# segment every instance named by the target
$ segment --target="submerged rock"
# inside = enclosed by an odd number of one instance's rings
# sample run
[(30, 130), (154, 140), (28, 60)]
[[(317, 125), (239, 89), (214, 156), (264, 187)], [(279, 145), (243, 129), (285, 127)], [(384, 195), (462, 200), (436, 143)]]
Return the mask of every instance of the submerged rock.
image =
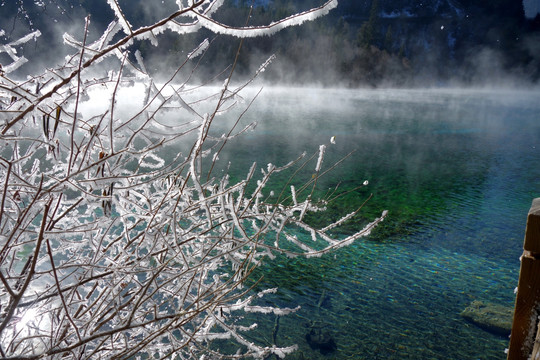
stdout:
[(323, 355), (326, 355), (333, 352), (337, 350), (337, 346), (333, 338), (328, 331), (324, 331), (320, 329), (311, 329), (309, 333), (306, 334), (306, 340), (310, 347), (315, 350), (319, 350)]
[(467, 320), (487, 331), (498, 335), (502, 335), (506, 336), (510, 334), (513, 316), (513, 307), (511, 307), (475, 300), (464, 310), (462, 311), (461, 315)]

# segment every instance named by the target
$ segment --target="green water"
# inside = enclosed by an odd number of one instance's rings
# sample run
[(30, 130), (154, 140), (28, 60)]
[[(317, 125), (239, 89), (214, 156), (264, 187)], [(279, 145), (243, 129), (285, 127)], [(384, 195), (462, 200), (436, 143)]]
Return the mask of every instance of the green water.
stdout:
[[(370, 184), (333, 201), (324, 216), (317, 214), (309, 219), (312, 224), (323, 225), (355, 209), (372, 193), (372, 198), (360, 216), (346, 225), (336, 237), (357, 230), (383, 210), (389, 210), (389, 216), (369, 238), (318, 259), (279, 259), (257, 270), (253, 276), (263, 278), (260, 288), (279, 287), (278, 294), (264, 298), (267, 303), (289, 307), (302, 306), (297, 313), (277, 319), (272, 316), (257, 317), (258, 331), (248, 336), (261, 344), (298, 345), (300, 349), (289, 359), (504, 359), (508, 338), (487, 332), (464, 320), (459, 313), (474, 300), (513, 306), (527, 212), (533, 198), (540, 196), (540, 93), (509, 91), (505, 92), (437, 90), (300, 90), (267, 89), (243, 121), (258, 120), (257, 130), (235, 141), (237, 152), (221, 155), (222, 160), (232, 160), (232, 173), (246, 173), (250, 162), (284, 164), (304, 151), (315, 152), (320, 144), (328, 143), (326, 167), (355, 149), (354, 154), (319, 182), (317, 195), (321, 196), (339, 183), (341, 191), (354, 189), (368, 179)], [(315, 329), (333, 338), (337, 349), (324, 354), (308, 345), (306, 334)], [(299, 182), (308, 180), (316, 159), (298, 177)], [(278, 188), (287, 180), (287, 174), (273, 183)], [(336, 145), (329, 143), (331, 135), (336, 137)]]

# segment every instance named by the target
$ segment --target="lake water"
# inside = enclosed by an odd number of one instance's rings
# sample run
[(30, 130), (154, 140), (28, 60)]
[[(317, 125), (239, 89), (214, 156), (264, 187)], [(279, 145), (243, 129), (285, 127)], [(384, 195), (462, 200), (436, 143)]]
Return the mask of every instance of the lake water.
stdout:
[[(245, 174), (251, 162), (285, 164), (305, 150), (315, 152), (320, 144), (328, 144), (326, 167), (356, 148), (355, 153), (319, 183), (322, 192), (339, 184), (342, 191), (353, 189), (368, 179), (369, 185), (350, 192), (329, 205), (327, 218), (319, 214), (310, 221), (323, 224), (354, 209), (373, 193), (361, 217), (347, 224), (343, 233), (354, 231), (386, 209), (390, 215), (371, 236), (337, 252), (315, 259), (279, 259), (258, 270), (254, 276), (264, 276), (261, 288), (279, 286), (278, 294), (264, 301), (286, 307), (302, 306), (299, 312), (277, 319), (267, 315), (258, 320), (260, 330), (248, 336), (254, 341), (282, 346), (298, 344), (299, 350), (289, 359), (504, 359), (509, 337), (492, 334), (466, 321), (460, 314), (474, 299), (513, 307), (527, 213), (534, 197), (540, 197), (540, 93), (521, 91), (425, 90), (352, 90), (266, 89), (242, 121), (258, 120), (257, 130), (237, 140), (236, 151), (228, 156), (234, 160), (231, 171)], [(306, 335), (311, 332), (332, 337), (337, 348), (324, 354), (308, 345)], [(337, 140), (335, 145), (328, 143), (332, 135)]]

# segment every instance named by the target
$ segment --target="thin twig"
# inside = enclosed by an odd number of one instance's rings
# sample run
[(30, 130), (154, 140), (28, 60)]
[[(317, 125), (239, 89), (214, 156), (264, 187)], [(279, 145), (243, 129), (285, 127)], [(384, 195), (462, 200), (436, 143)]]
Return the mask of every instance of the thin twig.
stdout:
[(80, 342), (82, 339), (78, 327), (74, 322), (71, 316), (67, 305), (62, 292), (60, 283), (55, 265), (51, 246), (49, 240), (46, 240), (47, 250), (52, 269), (52, 273), (53, 273), (57, 290), (64, 309), (65, 314), (72, 326), (74, 331), (75, 331), (78, 339)]

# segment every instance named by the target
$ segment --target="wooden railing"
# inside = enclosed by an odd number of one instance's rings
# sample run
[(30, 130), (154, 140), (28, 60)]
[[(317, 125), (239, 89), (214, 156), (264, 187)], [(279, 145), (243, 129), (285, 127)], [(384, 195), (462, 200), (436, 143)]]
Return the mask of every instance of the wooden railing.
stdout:
[(535, 198), (533, 202), (528, 214), (524, 243), (524, 250), (521, 259), (521, 265), (518, 286), (515, 303), (514, 314), (507, 359), (512, 360), (540, 359), (540, 328), (539, 324), (540, 308), (540, 198)]

